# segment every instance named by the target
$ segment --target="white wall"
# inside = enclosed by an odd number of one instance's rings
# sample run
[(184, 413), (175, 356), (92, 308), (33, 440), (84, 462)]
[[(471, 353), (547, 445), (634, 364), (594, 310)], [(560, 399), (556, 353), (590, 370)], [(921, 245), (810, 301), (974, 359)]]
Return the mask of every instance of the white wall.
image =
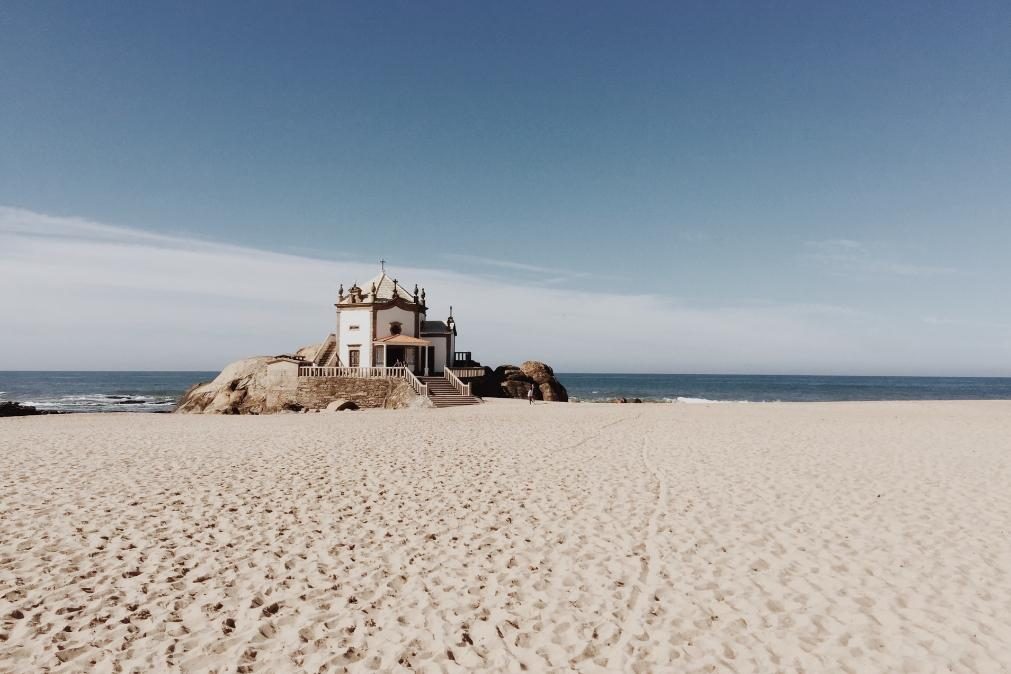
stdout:
[(377, 333), (376, 338), (380, 338), (391, 335), (389, 328), (391, 322), (398, 321), (402, 323), (402, 334), (414, 337), (418, 336), (415, 330), (415, 313), (398, 307), (393, 307), (377, 311), (376, 330)]
[(446, 364), (445, 340), (440, 337), (430, 338), (433, 343), (434, 349), (434, 362), (430, 365), (432, 372), (441, 372), (444, 368)]
[[(372, 364), (372, 342), (374, 338), (372, 334), (372, 311), (368, 306), (360, 308), (342, 308), (339, 314), (339, 320), (337, 337), (338, 339), (340, 363), (343, 366), (349, 366), (348, 350), (349, 345), (356, 344), (360, 345), (360, 366), (369, 368)], [(358, 329), (351, 329), (356, 325)]]

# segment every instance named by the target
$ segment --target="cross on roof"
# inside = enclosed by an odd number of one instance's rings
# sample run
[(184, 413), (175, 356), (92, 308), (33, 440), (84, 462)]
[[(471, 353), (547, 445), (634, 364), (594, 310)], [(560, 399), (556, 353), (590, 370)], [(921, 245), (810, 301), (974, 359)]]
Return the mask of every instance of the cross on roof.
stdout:
[(385, 272), (385, 259), (381, 259), (380, 261), (381, 267), (381, 271), (384, 272)]

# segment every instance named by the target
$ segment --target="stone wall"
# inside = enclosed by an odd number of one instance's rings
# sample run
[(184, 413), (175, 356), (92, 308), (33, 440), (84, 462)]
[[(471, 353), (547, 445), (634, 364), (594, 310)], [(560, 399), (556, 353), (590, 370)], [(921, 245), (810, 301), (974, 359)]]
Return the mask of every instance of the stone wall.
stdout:
[(323, 409), (330, 402), (337, 399), (353, 400), (361, 408), (406, 407), (416, 396), (408, 383), (401, 380), (378, 378), (341, 378), (319, 377), (299, 377), (291, 402), (308, 409)]

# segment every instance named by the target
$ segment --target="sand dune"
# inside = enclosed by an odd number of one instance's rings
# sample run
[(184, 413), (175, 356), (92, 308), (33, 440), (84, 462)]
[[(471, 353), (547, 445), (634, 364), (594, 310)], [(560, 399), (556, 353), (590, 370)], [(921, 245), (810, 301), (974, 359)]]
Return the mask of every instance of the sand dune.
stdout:
[(475, 408), (246, 417), (87, 415), (0, 420), (0, 672), (409, 672), (1005, 672), (1011, 663), (1011, 402), (727, 405), (538, 405), (501, 401)]

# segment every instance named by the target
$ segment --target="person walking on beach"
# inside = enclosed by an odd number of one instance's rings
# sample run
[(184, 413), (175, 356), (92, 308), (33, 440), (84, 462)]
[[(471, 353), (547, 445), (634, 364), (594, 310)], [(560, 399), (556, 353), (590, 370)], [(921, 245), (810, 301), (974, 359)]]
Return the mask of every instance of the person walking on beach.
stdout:
[(531, 384), (527, 394), (528, 402), (531, 406), (534, 402), (535, 394), (535, 388), (534, 384)]

